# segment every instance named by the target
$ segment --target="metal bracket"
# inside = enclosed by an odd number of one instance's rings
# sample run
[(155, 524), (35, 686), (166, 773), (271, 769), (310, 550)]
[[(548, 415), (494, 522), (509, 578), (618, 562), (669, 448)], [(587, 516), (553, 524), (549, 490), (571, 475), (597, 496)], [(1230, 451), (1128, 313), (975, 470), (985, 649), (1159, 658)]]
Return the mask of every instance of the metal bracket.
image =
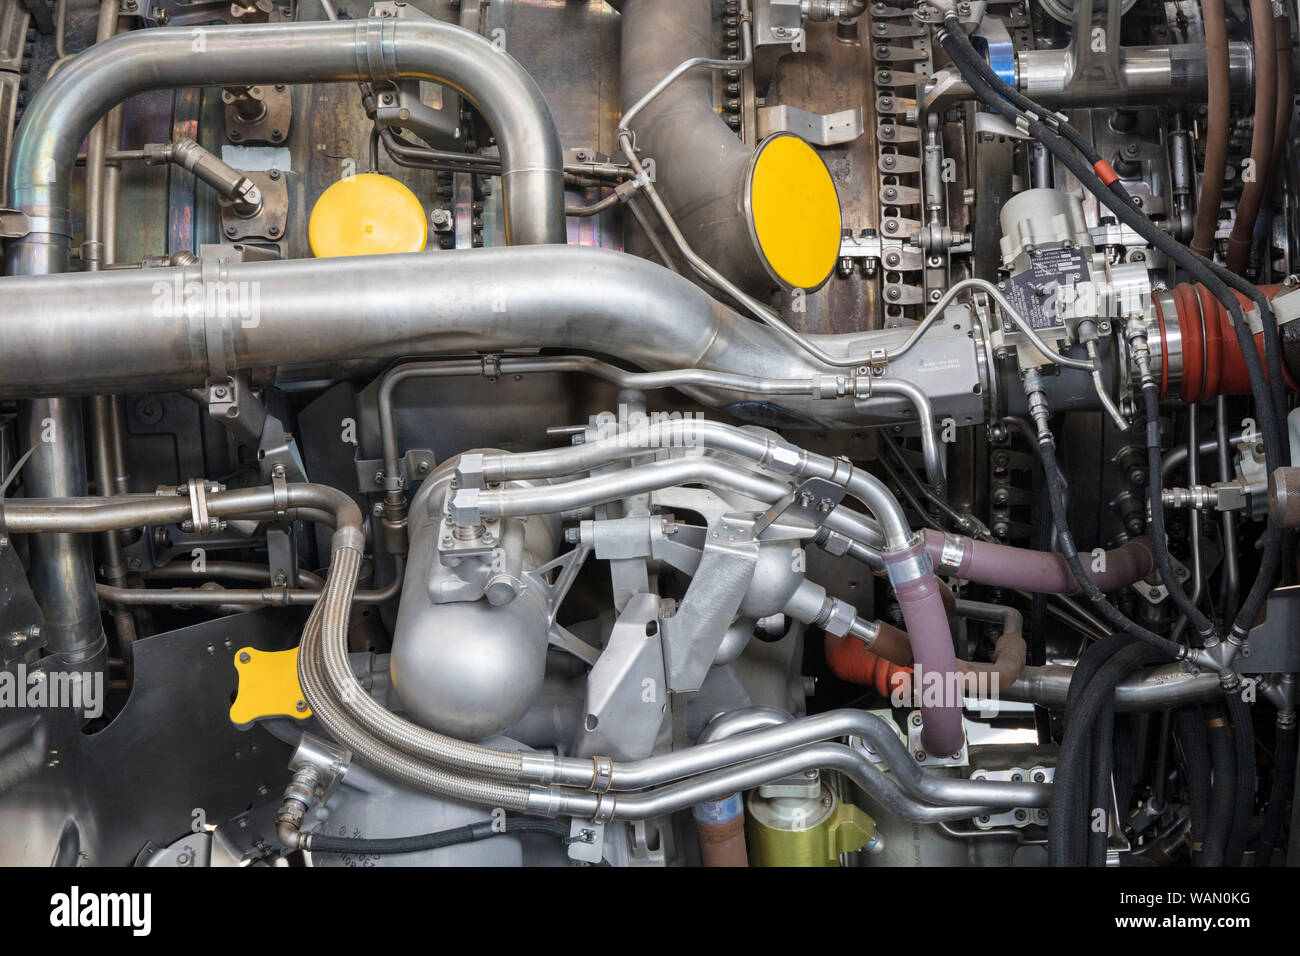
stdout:
[(284, 84), (229, 87), (223, 90), (222, 99), (225, 104), (226, 135), (229, 142), (243, 145), (256, 144), (282, 145), (288, 139), (292, 118), (292, 95), (290, 87)]
[(585, 718), (573, 751), (576, 756), (600, 754), (619, 760), (641, 759), (652, 753), (668, 708), (668, 696), (664, 673), (663, 650), (659, 635), (660, 596), (642, 592), (632, 598), (617, 619), (604, 649), (590, 671), (587, 681)]
[(774, 504), (755, 521), (754, 530), (758, 538), (784, 540), (812, 537), (845, 495), (844, 487), (834, 482), (819, 478), (810, 478)]
[(23, 238), (32, 232), (30, 217), (22, 211), (8, 208), (0, 208), (0, 238), (9, 239)]
[[(1048, 818), (1047, 808), (1016, 808), (993, 814), (984, 814), (972, 819), (978, 829), (984, 830), (1005, 827), (1025, 827), (1031, 825), (1046, 825)], [(1052, 782), (1055, 768), (1043, 766), (1035, 766), (1027, 769), (1015, 767), (1005, 770), (976, 770), (971, 775), (971, 780), (986, 780), (1020, 782), (1031, 781), (1038, 783)]]
[(698, 569), (675, 615), (661, 622), (668, 689), (676, 693), (698, 691), (736, 614), (752, 580), (759, 552), (755, 531), (756, 519), (751, 515), (729, 514), (710, 526)]
[(231, 201), (224, 199), (220, 200), (220, 210), (222, 233), (226, 239), (263, 238), (271, 240), (283, 239), (287, 224), (289, 200), (286, 174), (277, 168), (266, 171), (244, 171), (245, 176), (261, 194), (262, 200), (260, 209), (256, 214), (249, 216), (240, 215)]
[[(548, 606), (548, 642), (592, 665), (600, 657), (600, 650), (585, 642), (557, 623), (558, 611), (592, 549), (589, 544), (581, 543), (568, 552), (530, 571), (524, 572), (524, 577), (530, 586), (537, 588)], [(554, 584), (548, 579), (552, 571), (556, 571)]]
[[(410, 449), (398, 461), (402, 488), (410, 488), (414, 482), (422, 479), (434, 470), (437, 463), (435, 452), (425, 449)], [(362, 492), (383, 490), (384, 478), (384, 463), (382, 459), (354, 459), (358, 486)]]
[(758, 109), (758, 134), (761, 139), (775, 132), (793, 132), (810, 143), (820, 146), (836, 145), (850, 142), (860, 137), (865, 131), (862, 107), (857, 107), (826, 114), (818, 114), (786, 105), (770, 106)]

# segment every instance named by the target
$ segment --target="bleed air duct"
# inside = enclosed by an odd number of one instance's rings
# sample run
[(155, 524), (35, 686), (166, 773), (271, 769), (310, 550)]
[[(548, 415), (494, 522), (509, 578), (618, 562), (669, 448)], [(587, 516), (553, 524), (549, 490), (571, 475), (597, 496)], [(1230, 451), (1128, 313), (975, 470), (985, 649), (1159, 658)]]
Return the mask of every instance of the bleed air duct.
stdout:
[[(0, 323), (0, 397), (171, 389), (196, 386), (210, 378), (247, 370), (270, 382), (375, 373), (387, 360), (407, 356), (544, 348), (579, 350), (615, 357), (644, 370), (707, 368), (765, 379), (835, 379), (836, 372), (792, 351), (775, 332), (726, 308), (690, 282), (638, 257), (588, 247), (518, 246), (448, 252), (241, 263), (210, 261), (179, 267), (0, 279), (0, 295), (10, 320)], [(782, 395), (785, 410), (832, 427), (859, 421), (853, 402), (814, 399), (812, 384), (807, 395)], [(862, 349), (869, 334), (810, 337), (836, 355)], [(744, 392), (683, 388), (703, 401), (722, 406), (743, 399)]]
[[(639, 111), (631, 124), (640, 156), (653, 159), (656, 187), (689, 245), (717, 270), (749, 292), (760, 297), (776, 287), (816, 289), (829, 278), (837, 261), (841, 234), (839, 202), (831, 176), (817, 152), (799, 137), (784, 132), (768, 137), (756, 149), (740, 139), (715, 112), (713, 71), (697, 68), (684, 74)], [(679, 64), (690, 58), (712, 56), (713, 17), (711, 0), (625, 0), (621, 6), (622, 66), (622, 106), (625, 113)], [(665, 236), (665, 245), (673, 251), (673, 242)]]

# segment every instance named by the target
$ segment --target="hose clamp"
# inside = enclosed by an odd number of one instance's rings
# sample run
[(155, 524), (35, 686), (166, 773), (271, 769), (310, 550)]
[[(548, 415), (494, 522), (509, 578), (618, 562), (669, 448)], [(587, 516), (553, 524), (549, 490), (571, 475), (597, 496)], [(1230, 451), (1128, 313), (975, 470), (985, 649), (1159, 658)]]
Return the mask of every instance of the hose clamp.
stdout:
[(217, 522), (209, 515), (207, 500), (207, 483), (203, 480), (191, 478), (187, 483), (191, 512), (190, 522), (194, 534), (205, 535), (217, 531)]
[(934, 566), (924, 545), (924, 539), (918, 534), (905, 550), (884, 553), (887, 574), (891, 584), (897, 589), (934, 573)]
[(396, 25), (396, 19), (385, 17), (374, 17), (358, 22), (355, 42), (358, 66), (365, 70), (370, 81), (377, 86), (387, 87), (398, 77), (394, 45)]
[(612, 784), (613, 764), (609, 757), (601, 756), (592, 757), (593, 769), (593, 776), (588, 788), (591, 792), (601, 794), (608, 793)]
[(945, 533), (940, 558), (936, 569), (941, 572), (949, 574), (954, 574), (959, 572), (965, 557), (965, 539), (961, 536), (951, 533)]
[(598, 796), (596, 806), (591, 817), (590, 822), (603, 825), (612, 821), (615, 815), (617, 799), (613, 794), (602, 794)]
[(289, 496), (287, 482), (283, 466), (277, 464), (271, 474), (271, 485), (273, 493), (273, 499), (275, 514), (279, 517), (284, 517), (287, 513), (289, 505)]

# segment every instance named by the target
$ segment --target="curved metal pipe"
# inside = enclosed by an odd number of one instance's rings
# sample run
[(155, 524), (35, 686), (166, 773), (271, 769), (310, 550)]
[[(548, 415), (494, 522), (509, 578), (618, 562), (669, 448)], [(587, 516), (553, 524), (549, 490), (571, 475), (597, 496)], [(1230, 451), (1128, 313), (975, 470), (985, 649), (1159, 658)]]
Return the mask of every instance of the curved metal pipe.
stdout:
[[(853, 401), (819, 398), (843, 393), (844, 374), (793, 352), (772, 329), (740, 317), (690, 282), (636, 256), (587, 247), (514, 247), (437, 253), (248, 263), (204, 263), (166, 269), (112, 271), (51, 277), (10, 277), (0, 281), (7, 317), (39, 317), (39, 322), (0, 322), (0, 395), (8, 397), (190, 387), (246, 369), (279, 380), (372, 372), (386, 360), (407, 356), (543, 348), (579, 349), (616, 357), (647, 370), (700, 368), (771, 380), (812, 380), (821, 384), (804, 395), (782, 398), (779, 406), (795, 420), (837, 427), (858, 423)], [(809, 337), (839, 355), (896, 332)], [(682, 390), (711, 405), (744, 402), (746, 393), (716, 392), (702, 385)], [(775, 397), (759, 392), (751, 401), (771, 405)]]
[[(124, 34), (101, 43), (70, 60), (34, 97), (13, 140), (11, 177), (13, 205), (33, 219), (33, 233), (11, 244), (10, 272), (22, 274), (64, 270), (71, 231), (69, 193), (78, 148), (95, 121), (131, 95), (158, 89), (257, 82), (312, 83), (355, 81), (382, 83), (405, 77), (428, 79), (453, 87), (480, 111), (496, 136), (501, 155), (507, 241), (513, 244), (565, 243), (562, 151), (555, 125), (540, 89), (519, 63), (483, 37), (454, 25), (434, 20), (372, 18), (368, 20), (202, 27), (197, 33), (189, 28), (161, 28)], [(54, 268), (35, 268), (36, 246), (56, 245)]]
[(935, 806), (909, 795), (896, 785), (860, 751), (838, 743), (821, 743), (706, 774), (643, 793), (599, 794), (562, 790), (556, 796), (556, 812), (577, 817), (637, 820), (661, 816), (706, 801), (814, 769), (839, 771), (858, 785), (868, 797), (889, 813), (913, 822), (930, 823), (972, 818), (984, 812), (979, 805)]
[(760, 292), (777, 285), (758, 255), (744, 208), (745, 185), (755, 152), (715, 112), (712, 72), (701, 68), (682, 74), (644, 104), (640, 102), (686, 59), (710, 60), (713, 31), (712, 4), (701, 0), (625, 0), (621, 10), (621, 102), (639, 149), (654, 158), (657, 189), (692, 249), (700, 250), (710, 265), (749, 291)]
[[(1223, 694), (1217, 673), (1211, 669), (1193, 673), (1182, 664), (1176, 662), (1155, 667), (1124, 679), (1116, 686), (1115, 705), (1118, 712), (1154, 711), (1220, 699)], [(1058, 710), (1064, 710), (1074, 669), (1073, 665), (1027, 666), (1018, 680), (1010, 686), (1002, 689), (1001, 696), (1004, 700), (1030, 702)]]

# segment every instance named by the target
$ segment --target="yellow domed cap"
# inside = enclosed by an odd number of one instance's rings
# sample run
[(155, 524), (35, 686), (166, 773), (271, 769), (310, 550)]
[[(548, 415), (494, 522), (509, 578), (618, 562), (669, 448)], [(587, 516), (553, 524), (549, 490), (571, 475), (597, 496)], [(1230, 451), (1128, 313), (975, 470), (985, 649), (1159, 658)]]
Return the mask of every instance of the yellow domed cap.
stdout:
[(313, 254), (318, 257), (325, 257), (416, 252), (424, 249), (427, 237), (427, 223), (424, 211), (417, 197), (403, 183), (383, 175), (366, 173), (336, 182), (324, 191), (314, 206), (309, 221), (308, 238)]
[(773, 277), (792, 288), (815, 289), (829, 278), (838, 260), (841, 237), (841, 220), (838, 196), (828, 169), (814, 148), (798, 136), (790, 133), (777, 133), (759, 144), (750, 172), (748, 201), (754, 239), (761, 255)]

